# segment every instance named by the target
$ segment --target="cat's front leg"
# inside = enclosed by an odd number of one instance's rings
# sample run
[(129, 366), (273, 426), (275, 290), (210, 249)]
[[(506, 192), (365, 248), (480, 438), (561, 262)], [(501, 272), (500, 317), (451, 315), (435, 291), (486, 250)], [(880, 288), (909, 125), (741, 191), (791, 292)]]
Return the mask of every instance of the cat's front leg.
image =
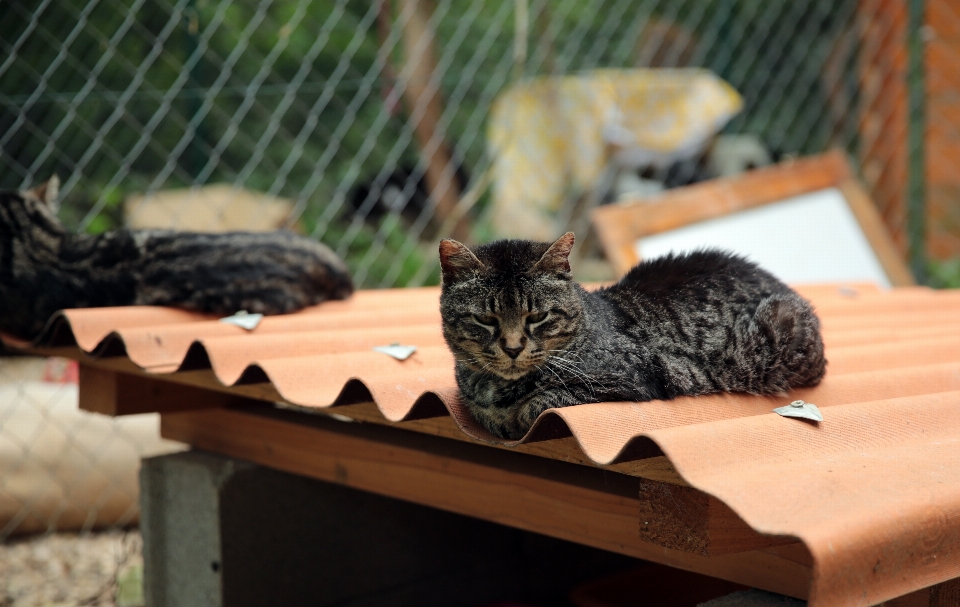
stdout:
[(545, 390), (534, 394), (518, 403), (511, 411), (503, 427), (508, 435), (504, 436), (513, 440), (518, 440), (526, 434), (540, 414), (547, 409), (562, 407), (578, 404), (577, 400), (568, 392), (564, 390)]

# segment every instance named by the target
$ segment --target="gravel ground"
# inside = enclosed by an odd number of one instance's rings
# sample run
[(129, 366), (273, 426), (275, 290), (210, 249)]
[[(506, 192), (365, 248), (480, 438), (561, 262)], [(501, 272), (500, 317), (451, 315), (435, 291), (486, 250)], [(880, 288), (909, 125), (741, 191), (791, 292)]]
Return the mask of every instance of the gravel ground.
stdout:
[(0, 545), (0, 607), (77, 607), (82, 606), (137, 607), (142, 605), (142, 541), (139, 531), (112, 531), (79, 535), (68, 533), (50, 534), (10, 540)]

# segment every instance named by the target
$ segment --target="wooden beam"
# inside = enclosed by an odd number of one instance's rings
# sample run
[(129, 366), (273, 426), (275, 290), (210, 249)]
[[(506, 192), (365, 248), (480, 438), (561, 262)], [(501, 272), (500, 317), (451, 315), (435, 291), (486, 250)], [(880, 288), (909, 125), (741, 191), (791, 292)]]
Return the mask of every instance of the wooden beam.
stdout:
[(734, 512), (718, 499), (691, 487), (640, 479), (640, 537), (645, 541), (673, 549), (691, 552), (709, 557), (796, 543), (798, 538), (786, 536), (773, 536), (763, 535), (752, 529)]
[(838, 186), (859, 224), (891, 283), (895, 287), (916, 285), (915, 279), (890, 235), (875, 205), (857, 179), (851, 177), (842, 181)]
[(839, 189), (893, 286), (915, 285), (914, 279), (875, 205), (852, 172), (845, 155), (839, 151), (832, 151), (824, 154), (747, 172), (733, 177), (717, 179), (669, 191), (653, 200), (606, 206), (595, 209), (592, 218), (606, 255), (617, 273), (622, 275), (640, 261), (635, 242), (643, 237), (815, 191), (833, 187)]
[(957, 607), (960, 603), (960, 577), (934, 586), (917, 591), (901, 597), (884, 602), (879, 607)]
[[(601, 466), (595, 463), (586, 456), (576, 439), (572, 435), (561, 438), (531, 442), (509, 447), (503, 445), (483, 443), (486, 447), (539, 456), (564, 462), (595, 467), (632, 476), (645, 478), (678, 485), (689, 486), (665, 456), (653, 457), (622, 462)], [(337, 406), (327, 409), (327, 413), (340, 414), (355, 420), (379, 424), (476, 444), (479, 443), (461, 431), (451, 414), (394, 423), (386, 421), (375, 402), (368, 402)]]
[(717, 179), (668, 191), (655, 199), (599, 207), (592, 211), (592, 219), (605, 252), (618, 275), (622, 275), (640, 261), (635, 250), (635, 241), (644, 236), (674, 229), (693, 223), (719, 217), (817, 190), (834, 187), (853, 176), (844, 154), (839, 151), (831, 151), (819, 156), (804, 158), (747, 172), (733, 177)]
[(960, 577), (937, 585), (929, 588), (930, 600), (929, 607), (955, 607), (960, 605)]
[(253, 410), (202, 410), (162, 414), (161, 436), (277, 469), (491, 521), (797, 597), (804, 598), (810, 589), (811, 567), (768, 551), (753, 550), (710, 558), (644, 541), (640, 536), (641, 508), (638, 479), (622, 474), (452, 440), (363, 423), (347, 423), (293, 412)]
[(259, 402), (240, 396), (197, 388), (158, 379), (108, 370), (81, 364), (79, 368), (79, 407), (84, 410), (111, 416), (115, 416), (164, 411), (175, 411), (245, 405)]
[[(403, 95), (407, 102), (409, 119), (413, 126), (425, 166), (424, 177), (431, 195), (436, 203), (436, 214), (442, 221), (454, 215), (460, 196), (460, 187), (457, 181), (456, 168), (442, 127), (444, 108), (440, 87), (440, 76), (437, 63), (436, 36), (431, 21), (435, 8), (432, 0), (399, 0), (400, 12), (398, 20), (401, 24), (405, 63), (400, 74), (400, 80), (404, 84)], [(454, 226), (450, 236), (465, 241), (469, 235), (469, 226), (462, 216)]]
[[(202, 408), (223, 407), (245, 403), (284, 403), (284, 399), (272, 384), (264, 383), (224, 386), (210, 369), (171, 373), (160, 376), (142, 370), (126, 358), (92, 359), (74, 348), (69, 351), (61, 351), (60, 355), (81, 360), (80, 392), (87, 395), (81, 398), (81, 408), (112, 416), (134, 413), (157, 412)], [(687, 485), (666, 457), (661, 456), (622, 462), (601, 467), (589, 459), (583, 452), (575, 438), (569, 437), (534, 442), (511, 447), (496, 445), (485, 445), (492, 448), (523, 453), (679, 485)], [(473, 444), (478, 443), (461, 431), (452, 417), (448, 415), (393, 423), (385, 419), (374, 402), (367, 401), (319, 409), (302, 407), (287, 403), (290, 407), (311, 415), (338, 415), (361, 421), (444, 437)], [(191, 396), (189, 402), (210, 402), (209, 406), (180, 406), (177, 399), (167, 400), (155, 398), (147, 400), (140, 398), (136, 407), (128, 403), (131, 399), (128, 392), (125, 408), (117, 409), (110, 403), (116, 400), (114, 384), (118, 375), (124, 383), (130, 378), (141, 378), (148, 383), (161, 382), (179, 386), (166, 394), (173, 395), (194, 394), (194, 390), (207, 393), (207, 397)]]

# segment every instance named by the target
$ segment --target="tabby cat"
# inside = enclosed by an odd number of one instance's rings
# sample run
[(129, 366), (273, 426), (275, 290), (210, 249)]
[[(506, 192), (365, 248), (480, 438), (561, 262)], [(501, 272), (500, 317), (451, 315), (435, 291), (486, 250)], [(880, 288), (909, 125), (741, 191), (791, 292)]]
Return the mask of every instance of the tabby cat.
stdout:
[(327, 299), (346, 299), (354, 287), (344, 263), (326, 246), (291, 233), (232, 233), (210, 234), (155, 230), (134, 231), (123, 229), (96, 235), (74, 235), (66, 231), (56, 216), (58, 181), (55, 177), (42, 186), (29, 191), (0, 191), (0, 330), (24, 339), (36, 336), (54, 312), (67, 308), (136, 305), (162, 305), (224, 315), (243, 310), (253, 313), (275, 314), (291, 312)]
[(548, 408), (603, 401), (643, 401), (726, 391), (780, 395), (790, 388), (815, 385), (823, 378), (826, 364), (818, 320), (810, 304), (771, 274), (739, 256), (713, 249), (666, 256), (638, 264), (614, 285), (589, 293), (572, 279), (568, 257), (575, 239), (569, 232), (552, 244), (506, 239), (471, 249), (449, 238), (439, 243), (443, 280), (440, 302), (444, 337), (456, 360), (456, 378), (465, 405), (481, 424), (496, 436), (515, 440), (523, 436), (540, 413)]

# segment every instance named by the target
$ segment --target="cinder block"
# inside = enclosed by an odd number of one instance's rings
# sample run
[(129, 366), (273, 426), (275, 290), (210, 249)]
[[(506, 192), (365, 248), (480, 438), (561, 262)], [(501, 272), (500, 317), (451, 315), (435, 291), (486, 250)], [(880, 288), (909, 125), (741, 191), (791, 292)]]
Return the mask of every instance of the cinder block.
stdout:
[(141, 504), (141, 529), (144, 540), (145, 575), (144, 580), (145, 602), (152, 607), (197, 606), (222, 607), (222, 575), (220, 501), (223, 486), (239, 472), (252, 469), (251, 465), (229, 459), (197, 452), (186, 452), (144, 459), (140, 470)]

